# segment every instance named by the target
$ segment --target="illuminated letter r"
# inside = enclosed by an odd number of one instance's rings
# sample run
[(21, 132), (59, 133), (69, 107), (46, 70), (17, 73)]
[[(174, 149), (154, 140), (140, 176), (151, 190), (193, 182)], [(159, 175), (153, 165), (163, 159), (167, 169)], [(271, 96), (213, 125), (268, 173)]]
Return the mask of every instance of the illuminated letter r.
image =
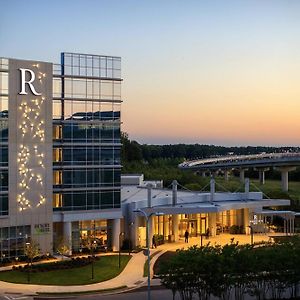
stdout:
[[(35, 89), (32, 83), (34, 82), (35, 78), (35, 74), (32, 70), (28, 69), (19, 68), (21, 69), (19, 69), (21, 72), (21, 92), (18, 94), (22, 95), (26, 95), (28, 94), (26, 91), (26, 85), (27, 83), (29, 87), (33, 94), (38, 96), (42, 94), (40, 93), (38, 93)], [(27, 72), (31, 75), (30, 80), (26, 81), (26, 72)]]

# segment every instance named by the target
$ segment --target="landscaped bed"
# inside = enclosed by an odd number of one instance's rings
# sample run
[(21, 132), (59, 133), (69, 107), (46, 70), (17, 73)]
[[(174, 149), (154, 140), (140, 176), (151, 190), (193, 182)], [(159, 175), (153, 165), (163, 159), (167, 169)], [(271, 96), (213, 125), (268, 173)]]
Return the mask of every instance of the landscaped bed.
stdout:
[[(52, 267), (55, 263), (44, 264), (38, 266), (34, 266), (30, 273), (30, 284), (51, 285), (81, 285), (95, 283), (105, 281), (114, 278), (124, 269), (131, 257), (127, 255), (121, 255), (121, 263), (119, 269), (119, 259), (118, 255), (109, 255), (107, 256), (102, 256), (98, 259), (94, 261), (94, 279), (92, 279), (92, 263), (82, 262), (82, 266), (78, 266), (78, 262), (74, 262), (70, 261), (71, 267), (66, 262), (58, 263), (57, 267), (54, 271)], [(0, 272), (0, 281), (28, 284), (28, 271), (20, 270), (4, 271)]]

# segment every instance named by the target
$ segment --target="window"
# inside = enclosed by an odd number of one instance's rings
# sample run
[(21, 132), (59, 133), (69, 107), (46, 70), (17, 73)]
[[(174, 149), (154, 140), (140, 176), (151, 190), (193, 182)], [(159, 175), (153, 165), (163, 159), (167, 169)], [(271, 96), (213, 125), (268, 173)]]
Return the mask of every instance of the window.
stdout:
[(0, 118), (8, 118), (8, 97), (4, 96), (0, 96)]
[(53, 139), (55, 140), (62, 139), (62, 125), (58, 125), (54, 124), (53, 127)]
[(0, 216), (3, 215), (8, 215), (8, 195), (6, 194), (7, 195), (3, 194), (0, 194)]
[(59, 78), (53, 78), (53, 97), (61, 97), (61, 79)]
[(4, 70), (8, 70), (8, 66), (9, 62), (8, 64), (8, 59), (2, 58), (0, 58), (0, 69)]
[(62, 107), (61, 100), (53, 100), (53, 119), (62, 119)]
[(4, 227), (0, 228), (0, 239), (1, 243), (0, 252), (1, 261), (4, 261), (13, 257), (17, 257), (24, 256), (24, 246), (26, 242), (30, 241), (31, 237), (31, 226), (29, 225), (23, 225), (25, 226), (20, 226)]
[(54, 170), (53, 175), (53, 184), (56, 185), (61, 185), (62, 183), (62, 171), (60, 170)]
[(4, 72), (0, 72), (0, 94), (8, 94), (8, 73)]
[(6, 146), (1, 146), (0, 144), (0, 166), (7, 166), (8, 164), (8, 147)]
[(56, 193), (54, 193), (53, 196), (53, 208), (61, 208), (62, 206), (62, 194)]
[(8, 140), (8, 121), (4, 119), (0, 119), (0, 141), (5, 142), (9, 141)]
[(62, 160), (62, 149), (60, 148), (54, 148), (53, 151), (53, 161), (56, 162), (61, 162)]
[(119, 57), (102, 56), (71, 53), (63, 53), (64, 73), (65, 75), (82, 76), (88, 76), (108, 78), (121, 78), (121, 58)]
[(8, 189), (8, 171), (6, 170), (1, 170), (0, 168), (0, 191), (7, 191)]

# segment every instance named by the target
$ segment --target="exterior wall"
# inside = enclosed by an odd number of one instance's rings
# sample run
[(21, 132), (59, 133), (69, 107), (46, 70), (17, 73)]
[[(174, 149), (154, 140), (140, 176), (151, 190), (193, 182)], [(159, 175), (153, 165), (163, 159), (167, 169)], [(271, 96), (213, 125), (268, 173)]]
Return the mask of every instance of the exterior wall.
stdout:
[[(9, 140), (8, 144), (9, 150), (9, 161), (8, 165), (9, 181), (9, 217), (0, 219), (0, 227), (6, 227), (30, 225), (31, 229), (30, 235), (39, 245), (43, 253), (51, 251), (52, 237), (52, 174), (48, 171), (52, 169), (52, 64), (32, 61), (13, 60), (9, 59)], [(20, 68), (29, 69), (33, 71), (36, 77), (33, 84), (37, 92), (41, 93), (41, 95), (34, 95), (27, 85), (27, 95), (20, 95), (21, 79)]]

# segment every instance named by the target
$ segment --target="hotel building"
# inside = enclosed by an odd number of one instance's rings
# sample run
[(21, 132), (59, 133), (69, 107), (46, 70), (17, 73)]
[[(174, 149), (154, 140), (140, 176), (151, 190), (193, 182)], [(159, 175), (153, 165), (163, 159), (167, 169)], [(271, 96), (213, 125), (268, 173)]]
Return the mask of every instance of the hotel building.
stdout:
[(0, 58), (0, 260), (24, 255), (25, 245), (34, 241), (38, 243), (42, 253), (51, 253), (61, 244), (68, 245), (69, 253), (82, 251), (91, 240), (97, 248), (119, 250), (120, 237), (129, 239), (132, 246), (145, 246), (146, 226), (145, 218), (137, 211), (141, 210), (149, 216), (149, 235), (151, 239), (154, 234), (158, 234), (166, 241), (174, 242), (183, 237), (187, 229), (192, 237), (209, 232), (212, 236), (226, 232), (233, 225), (238, 226), (241, 232), (248, 234), (250, 229), (260, 231), (269, 216), (279, 215), (284, 218), (286, 233), (293, 233), (295, 213), (287, 211), (281, 212), (264, 209), (275, 206), (286, 206), (290, 204), (289, 200), (275, 199), (264, 199), (262, 192), (250, 192), (248, 179), (240, 192), (233, 193), (223, 192), (216, 192), (215, 181), (211, 180), (210, 191), (201, 193), (178, 190), (176, 180), (172, 185), (172, 190), (164, 189), (161, 182), (145, 182), (142, 175), (132, 175), (122, 176), (122, 192), (121, 190), (120, 133), (121, 89), (121, 59), (117, 57), (69, 53), (61, 53), (61, 64), (36, 61)]
[(89, 236), (96, 240), (99, 247), (107, 245), (109, 248), (116, 249), (120, 230), (121, 209), (120, 204), (120, 121), (121, 93), (121, 58), (117, 57), (68, 53), (61, 53), (61, 64), (54, 64), (46, 62), (1, 58), (0, 63), (0, 253), (2, 258), (22, 255), (26, 243), (35, 240), (39, 245), (43, 253), (52, 252), (53, 247), (63, 240), (73, 251), (79, 251)]

